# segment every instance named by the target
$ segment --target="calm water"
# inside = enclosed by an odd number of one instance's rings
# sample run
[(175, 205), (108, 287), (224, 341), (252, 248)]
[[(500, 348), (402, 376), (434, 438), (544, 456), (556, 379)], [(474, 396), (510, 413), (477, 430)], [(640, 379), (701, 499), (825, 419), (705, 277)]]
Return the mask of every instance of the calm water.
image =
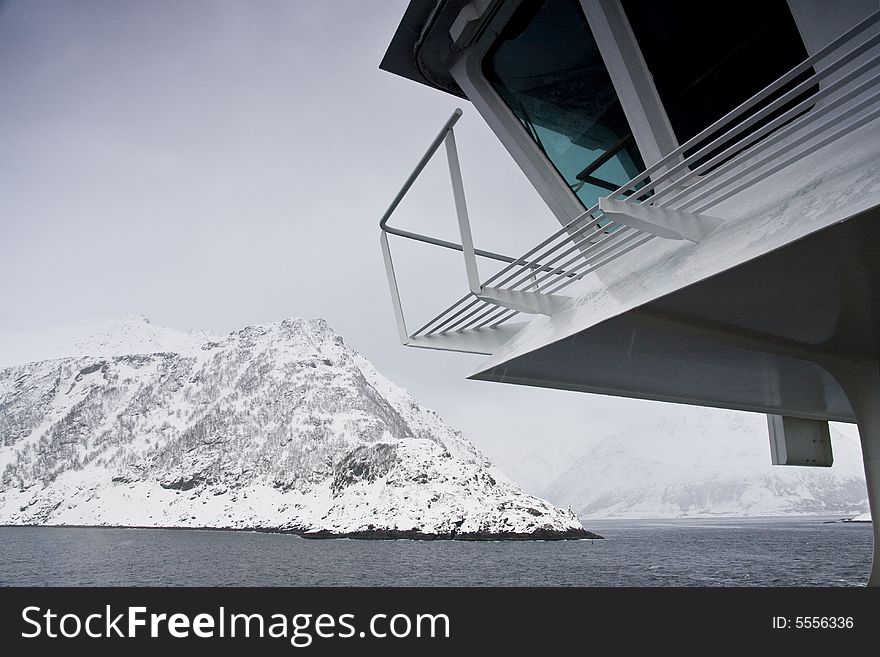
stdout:
[(424, 585), (782, 586), (791, 585), (851, 586), (864, 584), (870, 567), (872, 540), (870, 525), (831, 523), (815, 520), (762, 520), (686, 521), (587, 521), (587, 527), (607, 536), (605, 541), (543, 542), (501, 542), (306, 540), (292, 535), (188, 530), (0, 528), (0, 585)]

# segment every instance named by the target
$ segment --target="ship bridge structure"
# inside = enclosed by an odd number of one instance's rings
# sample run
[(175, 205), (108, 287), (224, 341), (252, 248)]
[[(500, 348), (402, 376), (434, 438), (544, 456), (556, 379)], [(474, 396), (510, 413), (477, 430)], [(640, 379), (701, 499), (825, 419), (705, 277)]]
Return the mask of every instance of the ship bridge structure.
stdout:
[[(772, 460), (779, 465), (827, 467), (834, 461), (828, 421), (858, 423), (873, 517), (880, 509), (880, 17), (876, 1), (769, 0), (754, 4), (622, 0), (412, 0), (381, 63), (382, 69), (461, 98), (484, 119), (560, 224), (524, 253), (503, 254), (474, 247), (454, 129), (462, 113), (458, 109), (441, 129), (380, 222), (380, 238), (400, 339), (404, 345), (486, 354), (473, 379), (477, 379), (766, 413)], [(457, 299), (436, 299), (436, 315), (418, 327), (407, 325), (391, 249), (406, 239), (460, 252), (468, 286)], [(393, 212), (427, 163), (443, 151), (447, 158), (460, 240), (452, 242), (394, 227)], [(875, 521), (871, 585), (880, 585), (880, 529)]]

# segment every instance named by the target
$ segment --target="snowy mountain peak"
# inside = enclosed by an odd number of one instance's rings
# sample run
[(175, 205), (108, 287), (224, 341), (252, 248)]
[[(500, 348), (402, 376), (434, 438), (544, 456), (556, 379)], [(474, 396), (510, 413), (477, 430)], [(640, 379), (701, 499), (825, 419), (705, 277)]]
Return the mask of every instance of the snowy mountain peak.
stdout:
[(319, 351), (323, 348), (344, 347), (344, 340), (337, 334), (333, 330), (323, 318), (303, 319), (290, 317), (276, 323), (253, 325), (231, 333), (228, 337), (239, 340), (244, 345), (250, 341), (259, 340), (295, 345), (306, 349), (311, 348)]
[(41, 353), (40, 360), (0, 370), (0, 523), (265, 528), (334, 535), (569, 538), (589, 536), (574, 515), (524, 493), (489, 463), (467, 440), (377, 371), (366, 358), (347, 347), (323, 319), (296, 319), (247, 327), (223, 337), (202, 332), (182, 332), (149, 324), (143, 317), (126, 317), (55, 328), (17, 341), (16, 355)]

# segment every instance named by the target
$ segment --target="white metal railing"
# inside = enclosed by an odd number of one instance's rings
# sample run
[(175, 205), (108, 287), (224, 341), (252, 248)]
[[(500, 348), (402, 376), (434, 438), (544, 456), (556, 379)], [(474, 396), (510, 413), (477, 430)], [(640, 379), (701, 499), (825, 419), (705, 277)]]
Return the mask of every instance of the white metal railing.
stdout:
[[(520, 313), (553, 313), (569, 299), (558, 293), (611, 261), (657, 238), (699, 241), (722, 222), (708, 213), (717, 205), (798, 160), (880, 117), (880, 11), (851, 29), (606, 197), (518, 258), (475, 249), (472, 241), (453, 130), (462, 112), (456, 109), (380, 221), (382, 248), (402, 343), (409, 345), (489, 353), (519, 329), (509, 323)], [(462, 251), (471, 291), (415, 331), (409, 332), (405, 323), (388, 243), (389, 234)], [(457, 244), (389, 227), (387, 221), (441, 143), (445, 143), (462, 242)], [(502, 261), (506, 266), (485, 281), (479, 279), (476, 256)]]
[[(430, 145), (380, 220), (380, 241), (399, 334), (404, 345), (490, 353), (491, 347), (510, 335), (513, 327), (497, 330), (470, 331), (473, 309), (497, 309), (495, 305), (477, 297), (474, 291), (482, 292), (475, 257), (491, 259), (521, 269), (528, 269), (533, 275), (552, 271), (554, 276), (566, 274), (547, 265), (475, 248), (472, 239), (453, 127), (462, 115), (462, 110), (456, 109)], [(407, 327), (391, 253), (389, 235), (464, 252), (465, 264), (472, 290), (426, 325), (411, 333)], [(462, 244), (389, 226), (387, 222), (424, 169), (442, 145), (445, 147)], [(493, 276), (487, 283), (497, 278)]]

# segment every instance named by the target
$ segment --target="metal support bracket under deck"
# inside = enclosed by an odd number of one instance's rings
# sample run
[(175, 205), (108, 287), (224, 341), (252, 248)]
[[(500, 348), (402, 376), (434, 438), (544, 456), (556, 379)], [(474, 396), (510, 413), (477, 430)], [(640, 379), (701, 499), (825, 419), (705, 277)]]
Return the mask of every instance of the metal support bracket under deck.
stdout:
[(599, 208), (611, 220), (642, 231), (664, 238), (678, 240), (684, 239), (697, 243), (720, 224), (721, 220), (715, 217), (674, 210), (603, 197), (599, 199)]
[(495, 304), (517, 311), (532, 314), (552, 315), (559, 311), (571, 298), (566, 296), (490, 287), (483, 287), (477, 297)]
[(771, 452), (772, 465), (786, 465), (820, 467), (831, 467), (833, 463), (833, 454), (829, 426), (827, 421), (822, 421), (774, 415), (767, 415)]

